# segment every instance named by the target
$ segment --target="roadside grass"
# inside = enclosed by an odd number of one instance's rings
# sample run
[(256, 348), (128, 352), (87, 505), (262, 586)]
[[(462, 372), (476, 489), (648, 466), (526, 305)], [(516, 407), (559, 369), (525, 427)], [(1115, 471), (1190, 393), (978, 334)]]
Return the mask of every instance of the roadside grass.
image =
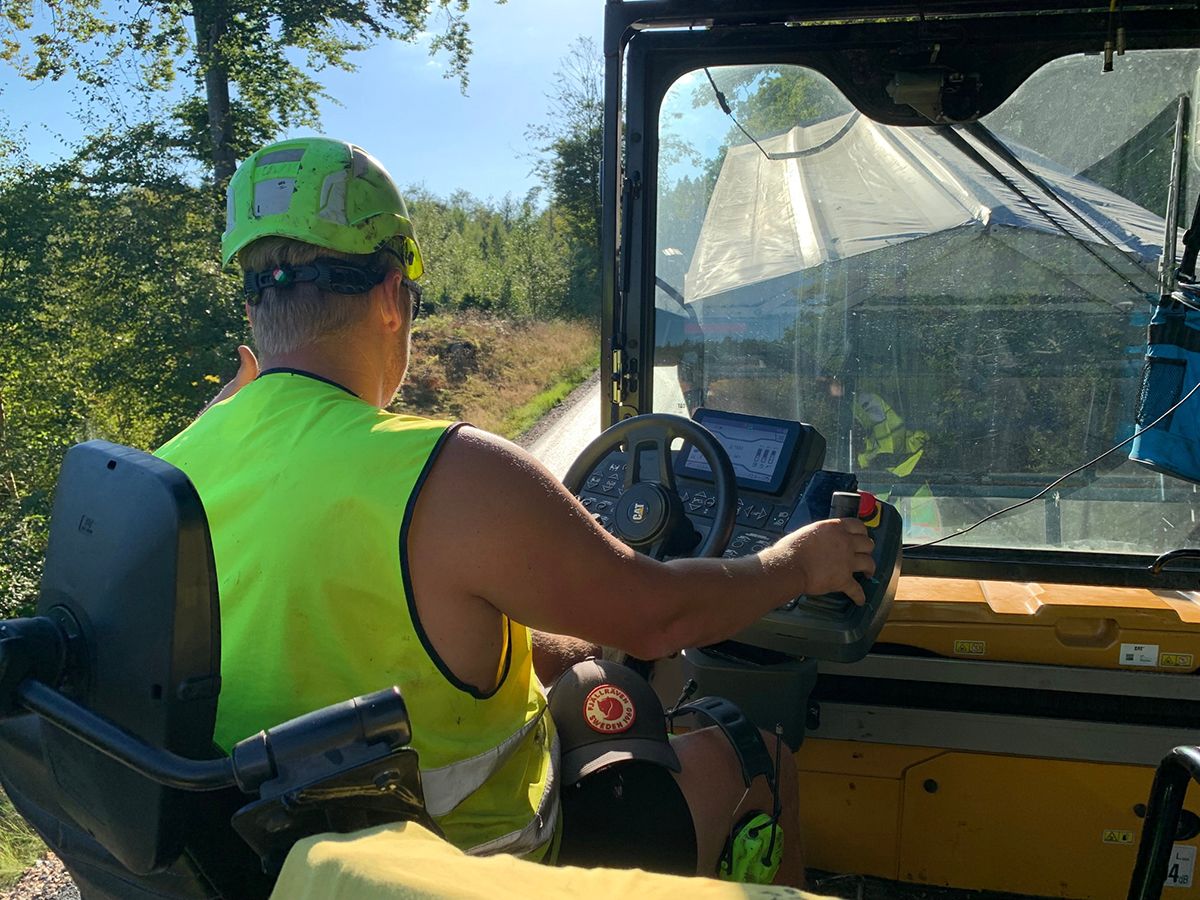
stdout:
[(563, 373), (559, 381), (550, 388), (538, 394), (525, 404), (512, 412), (505, 420), (504, 426), (500, 433), (507, 437), (515, 437), (524, 434), (554, 408), (564, 401), (573, 390), (588, 379), (599, 367), (599, 351), (595, 350), (590, 359), (573, 370)]
[(15, 811), (5, 795), (0, 790), (0, 890), (8, 888), (17, 882), (24, 870), (33, 865), (46, 849), (39, 837), (28, 827)]
[(408, 376), (395, 410), (428, 416), (459, 419), (507, 438), (519, 437), (596, 370), (598, 363), (598, 331), (595, 324), (573, 320), (515, 322), (470, 312), (454, 314), (441, 314), (418, 320), (413, 335), (413, 351)]

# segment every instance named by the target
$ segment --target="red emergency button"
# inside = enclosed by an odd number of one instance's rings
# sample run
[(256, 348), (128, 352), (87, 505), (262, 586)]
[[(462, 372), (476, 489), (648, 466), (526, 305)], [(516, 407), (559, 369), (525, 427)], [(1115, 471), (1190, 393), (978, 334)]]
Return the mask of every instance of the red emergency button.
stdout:
[(881, 507), (875, 496), (871, 492), (859, 491), (859, 498), (858, 517), (869, 528), (877, 527), (881, 519)]

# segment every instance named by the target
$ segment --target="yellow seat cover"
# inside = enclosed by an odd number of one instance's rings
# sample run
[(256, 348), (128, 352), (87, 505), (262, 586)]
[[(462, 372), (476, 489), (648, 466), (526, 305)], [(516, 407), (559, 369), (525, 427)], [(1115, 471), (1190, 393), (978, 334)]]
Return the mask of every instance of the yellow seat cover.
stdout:
[(472, 857), (414, 823), (396, 823), (347, 835), (323, 834), (301, 841), (290, 852), (271, 900), (502, 900), (608, 898), (728, 900), (751, 898), (805, 898), (819, 900), (817, 895), (787, 888), (727, 883), (712, 879), (651, 874), (640, 870), (556, 868), (510, 856)]

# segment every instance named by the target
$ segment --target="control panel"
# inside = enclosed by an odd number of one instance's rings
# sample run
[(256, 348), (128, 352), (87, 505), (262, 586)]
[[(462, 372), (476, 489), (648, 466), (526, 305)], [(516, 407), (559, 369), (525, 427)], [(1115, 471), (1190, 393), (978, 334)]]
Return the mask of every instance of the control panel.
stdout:
[[(886, 620), (899, 576), (903, 521), (893, 507), (857, 490), (857, 478), (851, 473), (823, 470), (826, 442), (815, 428), (803, 423), (701, 409), (693, 417), (710, 431), (730, 456), (736, 478), (737, 508), (734, 530), (723, 555), (729, 559), (761, 552), (785, 534), (822, 519), (855, 515), (865, 522), (875, 542), (876, 574), (870, 578), (859, 576), (868, 602), (860, 608), (844, 595), (798, 596), (738, 634), (735, 641), (795, 656), (850, 662), (865, 657)], [(711, 470), (698, 449), (685, 443), (672, 460), (677, 493), (698, 545), (713, 526), (717, 495)], [(591, 470), (580, 487), (580, 501), (606, 530), (614, 531), (613, 515), (623, 491), (628, 460), (621, 450), (612, 450)], [(641, 458), (642, 471), (657, 471), (657, 461)]]

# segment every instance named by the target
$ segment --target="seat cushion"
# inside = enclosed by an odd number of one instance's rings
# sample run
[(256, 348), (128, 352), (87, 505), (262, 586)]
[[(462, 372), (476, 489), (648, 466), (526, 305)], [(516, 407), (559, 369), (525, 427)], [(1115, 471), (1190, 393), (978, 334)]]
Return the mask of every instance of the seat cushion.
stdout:
[(471, 857), (414, 823), (397, 823), (345, 835), (325, 834), (302, 840), (290, 852), (272, 897), (276, 900), (429, 900), (526, 900), (530, 897), (578, 900), (582, 897), (636, 897), (640, 900), (687, 897), (691, 900), (747, 900), (790, 897), (820, 900), (817, 895), (776, 887), (733, 884), (711, 879), (650, 874), (640, 870), (556, 868), (507, 856)]

